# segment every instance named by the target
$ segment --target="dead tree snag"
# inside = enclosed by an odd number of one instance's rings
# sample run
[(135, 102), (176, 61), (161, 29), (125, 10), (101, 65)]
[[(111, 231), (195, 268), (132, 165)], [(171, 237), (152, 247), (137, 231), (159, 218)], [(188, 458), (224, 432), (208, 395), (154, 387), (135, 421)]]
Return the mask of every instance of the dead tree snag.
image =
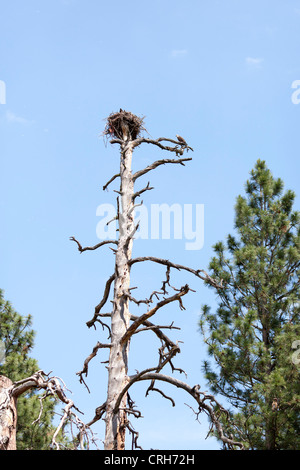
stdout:
[[(213, 426), (226, 447), (243, 446), (226, 437), (219, 420), (219, 415), (227, 412), (216, 401), (213, 396), (201, 393), (198, 386), (191, 387), (175, 378), (161, 374), (161, 370), (168, 364), (173, 372), (182, 370), (174, 366), (173, 359), (180, 350), (178, 346), (163, 333), (163, 329), (174, 329), (173, 322), (168, 325), (157, 325), (149, 321), (159, 309), (170, 303), (175, 302), (184, 310), (182, 299), (192, 289), (186, 284), (177, 289), (170, 284), (171, 269), (189, 273), (219, 289), (223, 288), (203, 270), (190, 268), (167, 260), (151, 256), (132, 258), (133, 239), (138, 227), (134, 221), (135, 199), (145, 192), (153, 189), (149, 183), (143, 188), (135, 191), (134, 185), (140, 177), (162, 165), (169, 164), (184, 165), (192, 158), (183, 157), (184, 153), (193, 150), (180, 135), (175, 139), (161, 137), (156, 140), (142, 137), (141, 133), (145, 130), (142, 119), (120, 108), (120, 112), (109, 115), (104, 133), (112, 144), (120, 144), (120, 170), (103, 187), (104, 191), (114, 181), (118, 179), (120, 183), (117, 200), (118, 240), (109, 240), (90, 247), (83, 247), (74, 237), (70, 239), (76, 242), (79, 252), (98, 249), (109, 242), (117, 246), (111, 249), (115, 255), (115, 270), (106, 282), (103, 297), (96, 307), (92, 319), (87, 322), (88, 327), (96, 327), (97, 323), (109, 331), (110, 344), (98, 343), (84, 362), (84, 367), (78, 374), (81, 382), (85, 383), (84, 379), (87, 375), (89, 363), (101, 348), (109, 348), (107, 400), (96, 409), (95, 416), (89, 425), (102, 418), (105, 420), (106, 426), (104, 446), (106, 450), (124, 450), (126, 429), (132, 434), (132, 448), (138, 448), (136, 431), (132, 428), (129, 419), (130, 413), (139, 418), (141, 414), (135, 407), (128, 393), (129, 388), (138, 381), (150, 380), (147, 393), (151, 390), (158, 392), (174, 404), (173, 398), (167, 396), (156, 386), (156, 382), (165, 381), (185, 390), (197, 401), (199, 414), (202, 410), (209, 415)], [(128, 358), (130, 342), (133, 336), (146, 330), (151, 330), (161, 340), (161, 346), (158, 351), (158, 364), (132, 376), (128, 376)], [(130, 272), (135, 263), (150, 261), (165, 267), (166, 277), (159, 291), (153, 291), (149, 298), (138, 300), (133, 297), (130, 282)], [(158, 160), (133, 174), (131, 167), (133, 151), (143, 143), (154, 145), (165, 151), (174, 153), (176, 158)], [(130, 303), (147, 305), (146, 313), (136, 317), (130, 313)], [(103, 313), (102, 308), (107, 304), (113, 282), (114, 286), (111, 312)], [(102, 318), (110, 318), (110, 326), (103, 322)], [(173, 292), (169, 295), (168, 290)]]
[[(31, 390), (45, 390), (44, 395), (39, 398), (41, 402), (41, 413), (42, 411), (42, 402), (46, 397), (50, 395), (58, 399), (64, 406), (63, 413), (56, 429), (53, 434), (51, 444), (52, 449), (60, 450), (59, 440), (57, 438), (60, 431), (67, 421), (73, 423), (76, 427), (78, 431), (78, 435), (74, 439), (74, 448), (80, 447), (81, 449), (88, 448), (91, 439), (94, 443), (93, 435), (88, 425), (85, 425), (82, 420), (78, 417), (75, 411), (79, 411), (72, 400), (67, 397), (65, 393), (65, 385), (61, 379), (39, 370), (31, 376), (16, 382), (13, 382), (7, 377), (0, 375), (0, 450), (16, 450), (17, 408), (17, 401), (20, 396)], [(36, 420), (38, 423), (40, 415)]]
[(12, 381), (8, 378), (4, 376), (0, 376), (0, 450), (12, 450), (16, 449), (16, 437), (17, 417), (16, 398), (10, 394), (10, 390), (12, 386)]

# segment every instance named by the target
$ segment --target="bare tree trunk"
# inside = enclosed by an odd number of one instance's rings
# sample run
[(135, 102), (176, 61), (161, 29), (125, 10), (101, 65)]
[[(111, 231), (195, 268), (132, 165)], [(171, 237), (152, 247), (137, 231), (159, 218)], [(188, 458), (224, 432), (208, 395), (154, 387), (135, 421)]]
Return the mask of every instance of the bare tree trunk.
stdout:
[(11, 380), (4, 376), (0, 376), (0, 450), (16, 450), (16, 436), (17, 418), (16, 397), (13, 397), (10, 392), (13, 384)]
[(127, 422), (126, 406), (127, 402), (127, 394), (123, 396), (122, 402), (117, 413), (114, 412), (116, 401), (121, 392), (126, 385), (128, 381), (127, 373), (128, 369), (128, 360), (129, 342), (121, 342), (121, 338), (125, 335), (130, 323), (129, 302), (128, 296), (130, 285), (130, 267), (129, 262), (131, 258), (132, 250), (132, 238), (135, 231), (134, 218), (133, 187), (134, 187), (131, 169), (132, 153), (132, 141), (124, 138), (124, 143), (121, 148), (120, 175), (121, 182), (120, 189), (121, 203), (118, 209), (119, 215), (119, 238), (115, 264), (114, 302), (111, 323), (111, 342), (108, 373), (108, 391), (107, 396), (106, 419), (105, 450), (124, 450), (125, 446), (125, 434)]

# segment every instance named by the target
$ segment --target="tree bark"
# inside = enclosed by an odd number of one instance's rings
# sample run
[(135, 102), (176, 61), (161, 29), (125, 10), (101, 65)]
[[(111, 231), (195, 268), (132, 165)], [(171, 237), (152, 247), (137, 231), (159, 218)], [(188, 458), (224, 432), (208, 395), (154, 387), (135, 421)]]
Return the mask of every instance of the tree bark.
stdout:
[(1, 375), (0, 378), (0, 450), (16, 450), (16, 438), (17, 416), (17, 401), (16, 397), (12, 396), (11, 392), (13, 384), (11, 380), (6, 377)]
[(124, 343), (120, 339), (125, 335), (130, 323), (130, 318), (128, 294), (130, 286), (130, 262), (132, 251), (132, 239), (135, 231), (134, 218), (134, 202), (133, 194), (134, 184), (131, 170), (132, 152), (133, 154), (132, 141), (125, 138), (121, 148), (120, 173), (120, 192), (121, 198), (118, 212), (119, 224), (119, 235), (118, 246), (116, 254), (113, 310), (111, 320), (111, 342), (108, 373), (108, 386), (106, 410), (105, 450), (124, 450), (125, 446), (125, 434), (127, 422), (126, 403), (127, 405), (127, 394), (124, 395), (118, 411), (114, 412), (116, 401), (121, 392), (127, 383), (129, 341)]

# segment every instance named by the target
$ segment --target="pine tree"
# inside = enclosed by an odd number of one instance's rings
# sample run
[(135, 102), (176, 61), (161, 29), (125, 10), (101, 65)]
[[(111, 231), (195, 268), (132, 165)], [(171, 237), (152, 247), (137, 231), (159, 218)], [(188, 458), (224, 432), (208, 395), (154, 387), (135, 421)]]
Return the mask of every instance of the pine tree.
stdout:
[(230, 429), (235, 439), (242, 439), (246, 447), (253, 450), (268, 449), (300, 449), (300, 415), (299, 354), (294, 348), (300, 346), (299, 303), (300, 285), (299, 281), (300, 265), (300, 213), (293, 210), (295, 195), (290, 189), (284, 193), (282, 179), (274, 179), (265, 162), (258, 160), (245, 187), (246, 197), (238, 196), (235, 208), (235, 228), (238, 236), (228, 235), (226, 243), (219, 242), (214, 247), (215, 254), (210, 263), (212, 277), (223, 284), (223, 289), (217, 289), (218, 307), (214, 314), (207, 305), (203, 307), (200, 322), (200, 327), (212, 361), (205, 361), (203, 367), (212, 391), (222, 396), (233, 406), (232, 413), (235, 426)]
[[(9, 378), (14, 382), (31, 375), (39, 369), (38, 364), (36, 359), (29, 357), (29, 352), (33, 348), (35, 333), (31, 328), (33, 318), (29, 315), (26, 317), (20, 315), (14, 310), (10, 302), (4, 300), (3, 291), (0, 289), (0, 341), (3, 348), (0, 361), (0, 374)], [(51, 440), (51, 423), (54, 412), (55, 401), (51, 398), (43, 399), (43, 411), (41, 416), (36, 424), (31, 424), (39, 417), (40, 411), (40, 403), (36, 391), (31, 391), (30, 393), (19, 398), (17, 408), (18, 413), (17, 426), (17, 447), (19, 450), (28, 449), (40, 450), (48, 448)]]

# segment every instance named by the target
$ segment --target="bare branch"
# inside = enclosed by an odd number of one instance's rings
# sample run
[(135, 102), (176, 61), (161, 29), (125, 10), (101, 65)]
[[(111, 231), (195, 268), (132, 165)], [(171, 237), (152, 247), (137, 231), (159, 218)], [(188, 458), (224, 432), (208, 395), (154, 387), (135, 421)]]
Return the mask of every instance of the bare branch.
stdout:
[(139, 446), (137, 442), (139, 435), (140, 434), (136, 431), (134, 429), (129, 421), (128, 420), (126, 426), (130, 433), (131, 433), (132, 437), (132, 450), (137, 449), (143, 450), (141, 446)]
[(110, 142), (112, 144), (116, 144), (116, 143), (121, 145), (124, 144), (124, 140), (115, 138), (113, 139), (111, 139)]
[(166, 163), (180, 164), (184, 166), (184, 162), (192, 160), (192, 158), (182, 158), (180, 159), (166, 159), (158, 160), (149, 165), (145, 168), (136, 172), (133, 176), (133, 181), (134, 181), (141, 176), (154, 169), (161, 165), (168, 164)]
[(83, 369), (75, 374), (80, 377), (80, 383), (84, 383), (88, 390), (90, 392), (88, 387), (83, 378), (83, 375), (84, 373), (87, 378), (88, 372), (88, 367), (89, 363), (92, 359), (92, 358), (96, 356), (99, 349), (104, 348), (110, 348), (111, 346), (111, 344), (105, 344), (98, 342), (97, 342), (92, 351), (86, 359), (85, 358)]
[(73, 405), (73, 402), (70, 400), (66, 405), (64, 409), (64, 412), (59, 424), (52, 438), (51, 444), (54, 448), (54, 445), (58, 451), (60, 449), (59, 445), (56, 440), (56, 438), (59, 432), (66, 421), (71, 414), (71, 412), (70, 411)]
[(135, 299), (129, 292), (128, 290), (126, 291), (124, 291), (124, 295), (131, 301), (135, 303), (135, 304), (139, 306), (141, 303), (149, 305), (152, 301), (148, 299), (144, 299), (140, 300)]
[(69, 238), (71, 239), (69, 240), (76, 242), (78, 247), (78, 251), (82, 252), (81, 253), (88, 250), (95, 250), (100, 247), (107, 244), (112, 243), (117, 245), (119, 241), (115, 240), (105, 240), (99, 243), (94, 246), (90, 247), (86, 247), (82, 248), (82, 246), (73, 236)]
[[(163, 150), (174, 152), (177, 154), (181, 154), (181, 156), (186, 148), (187, 152), (189, 150), (194, 150), (192, 148), (188, 146), (186, 142), (182, 142), (180, 141), (167, 138), (161, 137), (155, 140), (154, 139), (144, 138), (142, 138), (144, 137), (136, 139), (133, 143), (133, 148), (137, 147), (138, 146), (142, 143), (146, 143), (155, 145), (162, 149)], [(170, 142), (176, 145), (174, 146), (176, 147), (171, 147), (163, 145), (161, 142), (165, 142)]]
[[(56, 397), (65, 405), (61, 419), (52, 437), (51, 446), (59, 450), (60, 446), (56, 439), (60, 431), (68, 419), (75, 420), (76, 425), (80, 430), (80, 435), (82, 439), (83, 434), (88, 440), (87, 433), (89, 429), (78, 417), (71, 409), (74, 409), (81, 413), (75, 405), (73, 401), (66, 396), (64, 391), (66, 387), (61, 379), (55, 376), (49, 377), (50, 374), (46, 374), (41, 369), (30, 376), (14, 383), (13, 384), (10, 390), (10, 396), (16, 398), (30, 390), (35, 389), (44, 389), (46, 392), (42, 399), (49, 395)], [(63, 387), (61, 384), (62, 381)]]
[[(133, 212), (136, 208), (143, 205), (143, 201), (139, 202), (141, 203), (135, 204), (134, 204), (128, 212), (127, 214), (128, 218)], [(134, 201), (134, 198), (133, 199)]]
[[(161, 330), (162, 329), (175, 329), (180, 330), (180, 328), (175, 326), (173, 326), (173, 321), (169, 326), (167, 325), (156, 325), (151, 322), (148, 320), (143, 320), (142, 324), (146, 327), (144, 328), (137, 329), (134, 333), (135, 334), (141, 331), (146, 330), (150, 330), (154, 332), (157, 337), (169, 347), (171, 348), (176, 345), (175, 344), (175, 343), (168, 338)], [(100, 312), (99, 317), (111, 317), (111, 313), (101, 313)], [(134, 321), (138, 320), (141, 317), (131, 314), (130, 317), (131, 320)]]
[(95, 312), (93, 317), (90, 321), (86, 322), (86, 323), (89, 328), (94, 325), (97, 320), (98, 315), (101, 309), (105, 304), (107, 301), (110, 291), (110, 289), (111, 285), (115, 278), (115, 273), (113, 273), (107, 281), (105, 287), (103, 297), (99, 304), (95, 307)]
[[(115, 412), (121, 401), (122, 397), (135, 382), (145, 380), (149, 380), (154, 381), (158, 380), (166, 382), (186, 391), (188, 393), (197, 401), (199, 408), (199, 412), (203, 411), (208, 414), (220, 438), (224, 444), (229, 446), (232, 448), (235, 446), (244, 449), (244, 447), (242, 443), (234, 441), (224, 435), (223, 429), (219, 419), (218, 414), (223, 413), (228, 417), (227, 411), (217, 402), (213, 396), (200, 391), (200, 386), (198, 385), (192, 387), (185, 383), (173, 377), (164, 375), (160, 373), (143, 371), (130, 378), (128, 383), (121, 392), (116, 403)], [(206, 402), (209, 401), (209, 404)]]
[(138, 223), (134, 226), (132, 230), (127, 237), (127, 238), (124, 244), (125, 247), (129, 245), (130, 240), (132, 240), (134, 236), (134, 235), (138, 229), (140, 224), (140, 221), (138, 221)]
[[(166, 298), (156, 304), (157, 305), (144, 314), (139, 317), (138, 318), (127, 330), (125, 334), (123, 336), (121, 340), (122, 344), (123, 343), (129, 340), (129, 339), (139, 326), (146, 320), (155, 314), (160, 308), (169, 303), (177, 300), (181, 302), (181, 297), (188, 293), (189, 289), (188, 285), (183, 286), (180, 291), (174, 295), (168, 298)], [(182, 304), (180, 304), (181, 308), (183, 308)]]
[(184, 270), (189, 272), (193, 274), (197, 277), (207, 282), (213, 286), (220, 289), (223, 288), (222, 284), (222, 280), (220, 284), (219, 284), (204, 271), (205, 270), (200, 269), (196, 270), (182, 265), (176, 264), (168, 260), (150, 256), (145, 256), (147, 257), (140, 257), (129, 260), (129, 264), (132, 265), (136, 263), (146, 261), (150, 261), (155, 262), (159, 264), (165, 265), (178, 270)]
[[(173, 322), (169, 325), (156, 325), (152, 323), (148, 320), (143, 320), (144, 328), (139, 328), (135, 330), (132, 334), (133, 335), (143, 331), (148, 330), (153, 331), (155, 335), (159, 338), (163, 346), (159, 350), (160, 360), (158, 365), (150, 370), (158, 371), (162, 369), (168, 362), (173, 372), (177, 370), (178, 372), (186, 374), (183, 370), (174, 366), (172, 362), (172, 359), (180, 350), (178, 346), (178, 342), (174, 343), (171, 339), (162, 332), (161, 329), (176, 329), (180, 330), (180, 328), (173, 326)], [(140, 320), (140, 317), (131, 314), (130, 318), (133, 322)], [(111, 313), (103, 313), (98, 316), (105, 317), (111, 317)], [(163, 352), (164, 348), (167, 348), (168, 352), (166, 356)], [(153, 386), (153, 384), (150, 385)]]
[[(156, 334), (159, 330), (164, 329), (175, 329), (179, 330), (182, 328), (174, 326), (173, 327), (173, 322), (169, 325), (158, 325), (152, 324), (152, 326), (145, 326), (136, 330), (134, 333), (135, 334), (143, 331), (147, 331), (151, 330), (155, 332)], [(146, 325), (147, 322), (145, 321), (144, 320), (143, 325)], [(138, 317), (136, 316), (135, 318), (137, 319)]]
[[(173, 407), (175, 407), (175, 402), (172, 397), (171, 397), (167, 395), (161, 390), (155, 387), (152, 387), (151, 390), (153, 391), (155, 391), (159, 393), (165, 398), (171, 401)], [(149, 388), (146, 393), (147, 396), (150, 390)]]
[(103, 186), (103, 190), (106, 190), (110, 183), (112, 183), (116, 178), (120, 177), (120, 173), (117, 174), (116, 174)]
[(114, 217), (106, 223), (106, 227), (107, 226), (112, 222), (116, 220), (118, 220), (118, 216), (117, 215)]
[(143, 193), (146, 191), (149, 191), (155, 188), (151, 187), (150, 186), (150, 182), (148, 182), (146, 187), (141, 190), (136, 192), (135, 194), (134, 192), (132, 199), (133, 197), (133, 202), (135, 201), (136, 197), (138, 197)]
[(91, 421), (87, 423), (87, 426), (90, 426), (102, 418), (102, 417), (106, 411), (106, 402), (104, 402), (101, 406), (97, 407), (95, 411), (95, 415), (94, 417)]

